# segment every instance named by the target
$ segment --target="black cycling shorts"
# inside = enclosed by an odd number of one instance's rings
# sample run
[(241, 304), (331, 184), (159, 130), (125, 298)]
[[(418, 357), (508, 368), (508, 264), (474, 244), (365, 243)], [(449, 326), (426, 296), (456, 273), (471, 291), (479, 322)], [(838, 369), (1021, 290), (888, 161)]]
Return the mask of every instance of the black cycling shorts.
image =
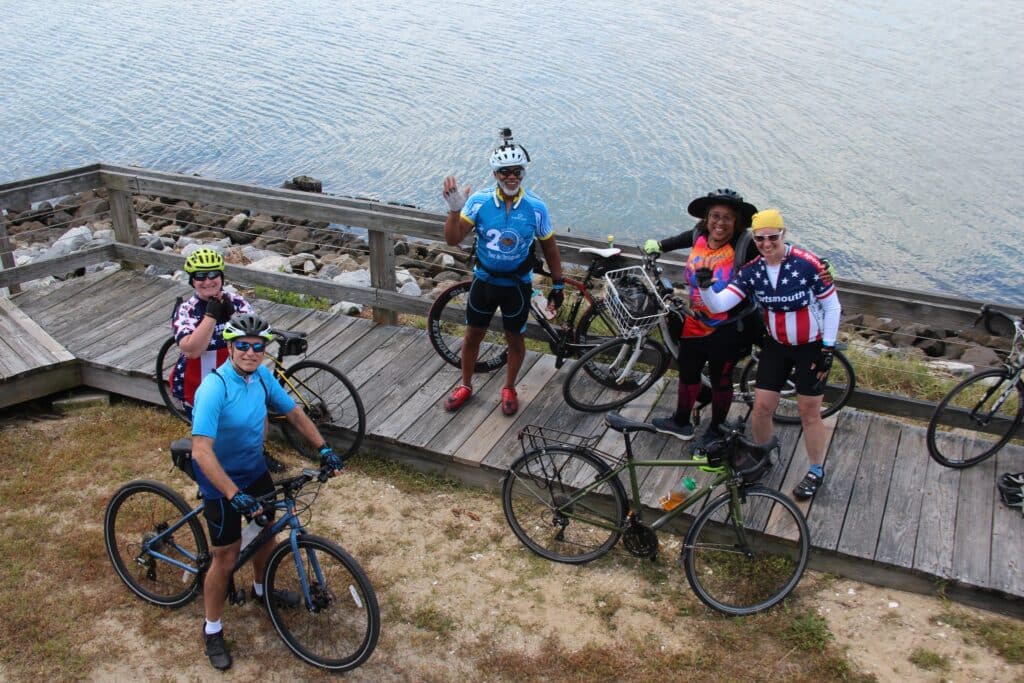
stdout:
[(811, 367), (819, 357), (821, 346), (821, 341), (791, 346), (781, 344), (767, 335), (763, 342), (758, 361), (756, 380), (756, 388), (780, 393), (792, 374), (794, 378), (797, 394), (807, 396), (819, 396), (824, 394), (824, 383), (818, 386), (817, 374)]
[[(212, 546), (227, 546), (241, 540), (242, 515), (233, 508), (228, 499), (223, 497), (207, 501), (204, 510)], [(242, 490), (255, 498), (272, 493), (274, 489), (273, 481), (269, 472), (264, 472), (256, 481)], [(273, 520), (275, 513), (274, 508), (269, 505), (263, 509), (268, 520)]]
[(513, 334), (523, 334), (526, 329), (526, 323), (529, 316), (529, 302), (533, 287), (527, 283), (507, 286), (497, 285), (475, 278), (472, 282), (467, 303), (466, 322), (469, 327), (487, 329), (497, 308), (501, 308), (503, 328), (506, 332)]

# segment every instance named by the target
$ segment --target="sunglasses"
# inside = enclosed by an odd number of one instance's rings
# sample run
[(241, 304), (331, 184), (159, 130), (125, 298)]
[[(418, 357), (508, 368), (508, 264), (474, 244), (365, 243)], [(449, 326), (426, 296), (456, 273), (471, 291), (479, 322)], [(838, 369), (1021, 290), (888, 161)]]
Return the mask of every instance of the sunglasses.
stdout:
[(207, 271), (205, 272), (198, 272), (193, 274), (192, 276), (194, 280), (201, 281), (222, 277), (223, 273), (220, 271)]
[(512, 175), (518, 178), (522, 177), (524, 170), (522, 167), (508, 167), (504, 168), (499, 168), (497, 171), (498, 174), (505, 177)]
[(780, 238), (782, 233), (773, 233), (775, 234), (763, 235), (754, 235), (753, 238), (756, 243), (760, 243), (766, 240), (773, 243), (778, 241)]
[(233, 345), (236, 350), (244, 352), (249, 351), (250, 349), (256, 353), (261, 353), (265, 351), (267, 344), (263, 342), (252, 343), (244, 341), (234, 341)]

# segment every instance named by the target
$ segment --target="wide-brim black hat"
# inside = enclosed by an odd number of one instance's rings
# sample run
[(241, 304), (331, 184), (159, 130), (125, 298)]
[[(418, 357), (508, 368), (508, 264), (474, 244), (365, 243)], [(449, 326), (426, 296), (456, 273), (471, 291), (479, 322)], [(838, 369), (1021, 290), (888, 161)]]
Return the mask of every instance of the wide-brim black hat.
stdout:
[(755, 206), (743, 200), (742, 196), (731, 190), (717, 190), (694, 200), (688, 205), (688, 213), (692, 216), (699, 218), (705, 218), (711, 206), (720, 204), (729, 206), (733, 208), (748, 220), (758, 211)]

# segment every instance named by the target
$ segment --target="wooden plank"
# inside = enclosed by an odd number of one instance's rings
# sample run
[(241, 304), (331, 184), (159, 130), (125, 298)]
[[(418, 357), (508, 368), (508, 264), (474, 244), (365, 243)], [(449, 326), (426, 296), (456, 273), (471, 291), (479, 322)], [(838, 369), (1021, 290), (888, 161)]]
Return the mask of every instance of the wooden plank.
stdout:
[(863, 412), (843, 410), (839, 413), (829, 450), (827, 477), (829, 482), (827, 494), (815, 501), (812, 514), (807, 519), (809, 528), (815, 547), (833, 550), (837, 546), (859, 465), (864, 455), (863, 451), (867, 430), (872, 421)]
[[(792, 498), (791, 491), (806, 473), (809, 462), (807, 458), (805, 434), (801, 434), (799, 439), (787, 474), (780, 489), (783, 494), (788, 495)], [(797, 531), (792, 525), (792, 518), (778, 510), (773, 510), (769, 517), (765, 527), (765, 532), (771, 535), (786, 539), (795, 540)], [(831, 495), (832, 481), (828, 476), (829, 462), (829, 449), (838, 417), (834, 415), (823, 420), (826, 433), (826, 457), (824, 465), (826, 470), (826, 481), (816, 494), (816, 498)], [(795, 503), (807, 517), (812, 506), (813, 500), (798, 501), (794, 499)]]
[[(453, 419), (431, 419), (424, 415), (424, 431), (408, 430), (402, 434), (402, 440), (411, 439), (410, 443), (423, 444), (427, 450), (452, 456), (465, 444), (473, 439), (475, 433), (484, 422), (491, 421), (504, 424), (512, 421), (499, 410), (500, 392), (506, 381), (506, 372), (503, 368), (474, 381), (474, 396), (455, 414), (447, 413)], [(542, 355), (531, 351), (524, 359), (519, 375), (525, 381), (534, 365)], [(521, 409), (525, 406), (525, 397), (522, 391), (524, 387), (520, 384), (518, 390)], [(437, 416), (443, 408), (438, 401), (429, 410)]]
[[(13, 269), (16, 265), (11, 244), (8, 235), (6, 227), (6, 217), (4, 211), (0, 210), (0, 271)], [(8, 288), (9, 294), (18, 294), (21, 290), (20, 285), (13, 283)]]
[(375, 325), (370, 329), (355, 342), (340, 352), (332, 359), (325, 362), (336, 367), (345, 374), (349, 374), (372, 353), (378, 349), (385, 347), (389, 348), (398, 341), (396, 336), (399, 329), (392, 327)]
[(115, 289), (118, 283), (127, 281), (128, 276), (120, 271), (112, 270), (86, 274), (82, 277), (54, 283), (48, 286), (30, 289), (12, 298), (22, 311), (32, 318), (45, 329), (47, 321), (58, 316), (57, 312), (72, 304), (75, 297), (92, 288), (100, 287), (107, 283), (113, 284)]
[[(994, 511), (995, 458), (990, 459), (960, 471), (959, 500), (963, 503), (957, 506), (955, 534), (953, 538), (953, 575), (961, 582), (988, 588)], [(966, 436), (964, 445), (965, 449), (978, 448), (974, 440)]]
[(837, 550), (841, 553), (870, 560), (874, 558), (877, 545), (895, 460), (901, 436), (901, 426), (897, 421), (870, 415), (860, 464), (858, 468)]
[(116, 254), (116, 246), (108, 244), (74, 252), (57, 258), (43, 260), (20, 266), (0, 270), (0, 287), (6, 287), (27, 282), (48, 276), (62, 277), (79, 269), (114, 259)]
[(161, 291), (156, 283), (144, 282), (141, 288), (126, 287), (125, 299), (118, 293), (119, 301), (126, 301), (138, 300), (138, 304), (126, 311), (121, 305), (93, 300), (94, 306), (76, 308), (74, 317), (70, 316), (64, 321), (53, 325), (53, 335), (61, 339), (70, 352), (81, 360), (91, 360), (90, 356), (95, 344), (99, 341), (101, 349), (107, 340), (115, 340), (125, 332), (131, 332), (131, 327), (126, 322), (128, 315), (141, 318), (151, 313), (166, 310), (166, 301), (155, 295)]
[(164, 327), (160, 323), (166, 319), (167, 300), (159, 296), (152, 296), (146, 293), (140, 293), (140, 299), (143, 303), (133, 308), (130, 321), (126, 320), (124, 311), (115, 306), (112, 315), (101, 314), (91, 318), (91, 324), (62, 332), (69, 345), (69, 349), (81, 360), (93, 360), (110, 349), (126, 344), (142, 330), (151, 326)]
[(561, 383), (552, 379), (556, 375), (555, 356), (542, 355), (519, 383), (520, 409), (518, 414), (510, 418), (499, 413), (486, 420), (453, 456), (456, 462), (485, 465), (495, 469), (504, 469), (521, 451), (517, 437), (519, 431), (527, 425), (540, 423), (562, 399)]
[(0, 408), (15, 405), (78, 386), (82, 384), (80, 363), (68, 361), (39, 370), (23, 374), (8, 381), (3, 381), (0, 393)]
[[(927, 457), (927, 466), (922, 484), (922, 507), (914, 558), (914, 568), (935, 576), (953, 578), (954, 533), (957, 516), (960, 470), (943, 467), (931, 457)], [(942, 439), (955, 442), (948, 447), (962, 453), (963, 438), (939, 433)]]
[[(369, 264), (371, 284), (374, 288), (390, 292), (395, 291), (396, 285), (394, 242), (391, 232), (376, 230), (368, 230), (368, 239), (370, 258)], [(398, 321), (396, 312), (375, 308), (373, 314), (373, 320), (379, 324), (396, 325)]]
[(0, 184), (0, 207), (6, 208), (26, 206), (39, 201), (48, 200), (97, 188), (102, 185), (99, 172), (100, 164), (96, 163), (40, 176)]
[[(635, 420), (648, 421), (655, 416), (655, 406), (659, 404), (664, 394), (668, 392), (670, 381), (663, 376), (646, 392), (636, 399), (615, 411), (624, 417)], [(621, 453), (624, 449), (622, 435), (616, 431), (605, 428), (601, 439), (597, 444), (596, 448), (606, 453), (615, 454)]]
[(444, 363), (439, 371), (425, 381), (419, 389), (412, 397), (405, 401), (388, 416), (381, 421), (377, 434), (386, 439), (396, 439), (413, 424), (423, 419), (424, 414), (461, 383), (461, 376), (458, 370)]
[(27, 363), (19, 352), (0, 334), (0, 380), (9, 380), (21, 374), (28, 372), (32, 370), (45, 368), (46, 364), (36, 363)]
[(369, 412), (372, 406), (377, 405), (382, 398), (390, 394), (401, 379), (415, 371), (420, 364), (424, 361), (426, 356), (436, 356), (427, 339), (427, 333), (423, 330), (411, 330), (412, 338), (409, 344), (402, 353), (391, 358), (387, 364), (359, 387), (359, 392), (365, 408)]
[(3, 338), (10, 349), (10, 361), (19, 366), (27, 368), (40, 367), (63, 361), (73, 360), (73, 356), (32, 320), (22, 313), (6, 299), (0, 299), (0, 338)]
[[(457, 372), (435, 353), (419, 356), (419, 363), (405, 375), (401, 376), (393, 387), (373, 405), (364, 404), (367, 412), (367, 431), (382, 437), (396, 438), (411, 422), (400, 428), (397, 423), (403, 418), (414, 418), (423, 407), (418, 403), (425, 398), (434, 398), (430, 388), (425, 387), (429, 382), (433, 382), (435, 387), (443, 380), (450, 385), (458, 377)], [(404, 407), (406, 403), (413, 403), (408, 408)], [(391, 428), (396, 430), (392, 433), (388, 433)]]
[(876, 561), (901, 567), (912, 567), (921, 507), (921, 483), (927, 468), (927, 454), (924, 429), (903, 424), (888, 491), (875, 557)]
[[(333, 363), (334, 359), (360, 340), (364, 336), (374, 329), (374, 324), (363, 319), (339, 317), (335, 322), (341, 329), (335, 333), (333, 329), (326, 330), (315, 339), (310, 341), (307, 358), (329, 363)], [(316, 343), (319, 339), (320, 343)]]
[[(108, 193), (111, 219), (116, 241), (128, 245), (136, 246), (139, 240), (135, 213), (129, 193), (123, 190), (111, 189)], [(128, 270), (136, 270), (141, 269), (141, 265), (127, 260), (122, 262), (122, 267)]]
[[(1024, 518), (1022, 508), (1010, 508), (1002, 504), (998, 497), (998, 492), (994, 488), (993, 498), (994, 502), (989, 585), (993, 588), (1017, 596), (1024, 596)], [(1007, 445), (995, 457), (997, 475), (1007, 472), (1019, 472), (1024, 469), (1024, 446)]]
[[(636, 459), (661, 460), (676, 460), (688, 458), (693, 441), (685, 442), (673, 436), (656, 433), (641, 433), (630, 436)], [(655, 466), (636, 470), (642, 504), (654, 507), (658, 506), (658, 499), (674, 486), (683, 474), (695, 474), (695, 471), (688, 472), (686, 467)], [(674, 413), (677, 403), (676, 382), (669, 381), (651, 412), (652, 418), (670, 416)], [(624, 453), (624, 436), (616, 432), (612, 432), (618, 437), (616, 454)], [(627, 476), (621, 476), (622, 482), (628, 491), (629, 482)]]

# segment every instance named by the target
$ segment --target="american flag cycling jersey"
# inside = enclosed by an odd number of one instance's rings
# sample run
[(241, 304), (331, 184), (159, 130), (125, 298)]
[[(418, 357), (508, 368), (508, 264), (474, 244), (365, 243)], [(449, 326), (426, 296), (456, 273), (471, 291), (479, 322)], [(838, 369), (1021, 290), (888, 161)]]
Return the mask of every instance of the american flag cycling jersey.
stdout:
[[(228, 354), (227, 346), (221, 335), (226, 323), (217, 323), (211, 340), (206, 350), (198, 358), (188, 359), (181, 353), (168, 379), (172, 395), (192, 406), (194, 394), (200, 383), (207, 374), (227, 360)], [(206, 303), (194, 294), (179, 306), (172, 321), (172, 331), (176, 342), (193, 333), (205, 315)], [(236, 315), (254, 313), (253, 308), (241, 295), (226, 286), (222, 291), (231, 298)]]
[(797, 345), (821, 340), (830, 345), (835, 343), (839, 320), (839, 303), (834, 283), (827, 269), (814, 253), (786, 244), (786, 255), (781, 263), (776, 286), (772, 286), (765, 260), (761, 255), (744, 265), (733, 280), (724, 284), (716, 283), (710, 288), (701, 290), (704, 301), (711, 310), (729, 310), (749, 295), (761, 305), (766, 326), (773, 338), (783, 345)]

